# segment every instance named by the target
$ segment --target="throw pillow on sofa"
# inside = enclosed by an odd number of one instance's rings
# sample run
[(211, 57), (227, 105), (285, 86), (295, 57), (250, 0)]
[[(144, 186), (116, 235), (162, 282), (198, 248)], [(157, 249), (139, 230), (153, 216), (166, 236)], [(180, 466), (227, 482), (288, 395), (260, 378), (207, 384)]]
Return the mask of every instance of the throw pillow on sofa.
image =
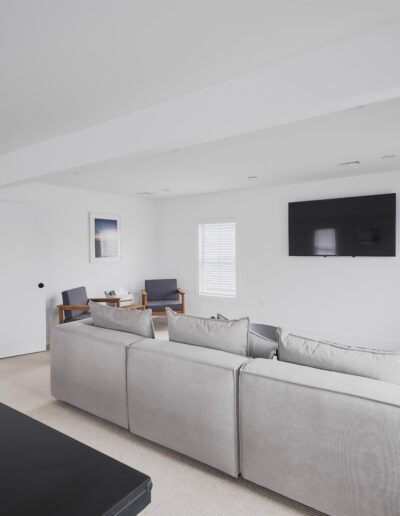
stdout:
[(169, 337), (171, 341), (199, 346), (223, 351), (244, 356), (248, 356), (248, 341), (249, 319), (247, 318), (225, 322), (213, 319), (192, 316), (175, 313), (172, 309), (166, 308), (168, 324)]
[(365, 348), (348, 346), (325, 341), (320, 341), (297, 335), (279, 328), (278, 333), (278, 359), (285, 362), (289, 362), (310, 367), (366, 377), (391, 383), (400, 384), (400, 352), (374, 350)]
[[(259, 358), (272, 359), (274, 356), (278, 347), (278, 343), (266, 337), (264, 337), (253, 332), (249, 328), (248, 339), (248, 355), (252, 358)], [(218, 313), (216, 317), (217, 320), (225, 321), (229, 321), (229, 319), (222, 315)]]
[(90, 310), (94, 326), (131, 333), (148, 338), (154, 338), (154, 329), (152, 319), (152, 310), (127, 310), (119, 308), (113, 308), (93, 302), (90, 302)]

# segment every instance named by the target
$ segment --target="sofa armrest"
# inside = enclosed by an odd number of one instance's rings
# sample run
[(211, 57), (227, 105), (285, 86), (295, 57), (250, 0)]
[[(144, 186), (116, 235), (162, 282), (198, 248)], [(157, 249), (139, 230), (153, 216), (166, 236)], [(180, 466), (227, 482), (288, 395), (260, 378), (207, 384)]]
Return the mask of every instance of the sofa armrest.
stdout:
[(80, 311), (89, 311), (90, 309), (89, 305), (57, 305), (58, 312), (59, 324), (63, 324), (64, 322), (64, 312), (67, 311), (71, 311), (75, 310)]

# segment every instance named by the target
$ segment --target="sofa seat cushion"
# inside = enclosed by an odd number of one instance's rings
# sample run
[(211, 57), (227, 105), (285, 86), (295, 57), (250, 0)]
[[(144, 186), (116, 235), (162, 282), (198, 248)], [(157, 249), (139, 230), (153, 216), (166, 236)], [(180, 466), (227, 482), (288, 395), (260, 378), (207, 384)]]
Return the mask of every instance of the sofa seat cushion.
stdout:
[(90, 308), (94, 326), (124, 332), (135, 334), (148, 338), (154, 338), (154, 329), (152, 319), (152, 314), (150, 310), (125, 310), (120, 308), (110, 307), (93, 302), (90, 302)]
[(126, 428), (128, 427), (126, 384), (126, 358), (127, 348), (132, 344), (143, 339), (140, 335), (95, 327), (90, 319), (61, 325), (52, 329), (50, 341), (51, 371), (51, 392), (54, 397)]
[(166, 311), (167, 313), (169, 337), (171, 341), (177, 342), (219, 350), (244, 356), (248, 356), (248, 341), (249, 319), (243, 318), (238, 320), (222, 321), (221, 320), (177, 314), (167, 307)]
[(128, 396), (130, 429), (133, 433), (160, 444), (235, 476), (239, 474), (238, 453), (238, 437), (237, 433), (238, 413), (237, 387), (239, 370), (248, 359), (234, 354), (174, 342), (148, 339), (137, 343), (128, 349)]
[(180, 301), (179, 300), (171, 299), (173, 300), (152, 301), (148, 301), (146, 306), (150, 309), (155, 312), (158, 311), (163, 311), (168, 307), (174, 310), (175, 311), (181, 311), (182, 309), (182, 305)]
[(355, 347), (325, 341), (321, 341), (301, 336), (279, 329), (278, 334), (278, 355), (280, 361), (293, 363), (310, 367), (360, 376), (392, 383), (400, 384), (400, 352), (386, 351)]

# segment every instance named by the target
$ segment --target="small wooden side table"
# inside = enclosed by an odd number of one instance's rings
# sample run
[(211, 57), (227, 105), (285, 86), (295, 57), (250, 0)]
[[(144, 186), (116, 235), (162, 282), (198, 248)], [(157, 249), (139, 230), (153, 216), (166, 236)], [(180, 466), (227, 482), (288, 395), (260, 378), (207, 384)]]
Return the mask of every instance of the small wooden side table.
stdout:
[(131, 310), (145, 310), (145, 305), (127, 305), (123, 306), (120, 306), (120, 309)]

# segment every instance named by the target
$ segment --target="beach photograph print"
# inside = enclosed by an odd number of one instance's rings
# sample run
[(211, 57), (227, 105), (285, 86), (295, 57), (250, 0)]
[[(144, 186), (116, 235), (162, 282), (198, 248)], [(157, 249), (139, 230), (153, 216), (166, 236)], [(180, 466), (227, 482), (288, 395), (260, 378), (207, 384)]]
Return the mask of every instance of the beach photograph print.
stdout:
[(90, 213), (90, 229), (91, 251), (91, 261), (94, 262), (102, 261), (107, 262), (120, 260), (120, 223), (119, 216), (103, 214), (98, 214)]

